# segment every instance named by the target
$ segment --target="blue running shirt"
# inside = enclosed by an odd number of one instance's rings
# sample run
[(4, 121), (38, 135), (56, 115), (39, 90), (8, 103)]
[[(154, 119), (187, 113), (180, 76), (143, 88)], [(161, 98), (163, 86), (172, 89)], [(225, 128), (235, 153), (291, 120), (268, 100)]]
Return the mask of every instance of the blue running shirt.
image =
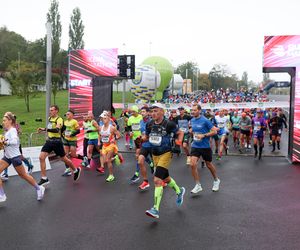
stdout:
[(191, 119), (191, 123), (193, 135), (193, 140), (192, 147), (195, 148), (210, 148), (209, 139), (209, 137), (206, 137), (201, 140), (197, 140), (197, 134), (205, 134), (210, 132), (213, 127), (213, 124), (208, 119), (201, 115), (199, 118), (193, 118)]

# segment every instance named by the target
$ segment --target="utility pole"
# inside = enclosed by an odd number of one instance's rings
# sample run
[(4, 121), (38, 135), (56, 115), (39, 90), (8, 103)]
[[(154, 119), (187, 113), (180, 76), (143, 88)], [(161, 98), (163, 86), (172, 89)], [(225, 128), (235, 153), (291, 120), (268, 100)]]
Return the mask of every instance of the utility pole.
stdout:
[(52, 85), (51, 87), (52, 75), (52, 30), (51, 23), (49, 22), (46, 23), (47, 37), (47, 42), (46, 61), (46, 118), (45, 123), (46, 121), (46, 128), (47, 126), (49, 114), (49, 110), (51, 105), (51, 91)]

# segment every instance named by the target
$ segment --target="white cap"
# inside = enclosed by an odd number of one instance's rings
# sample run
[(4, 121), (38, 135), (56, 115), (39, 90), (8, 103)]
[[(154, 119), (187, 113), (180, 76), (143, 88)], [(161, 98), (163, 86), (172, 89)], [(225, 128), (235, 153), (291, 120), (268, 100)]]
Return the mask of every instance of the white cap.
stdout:
[(151, 105), (151, 108), (159, 108), (164, 109), (165, 108), (163, 104), (159, 103), (155, 103)]

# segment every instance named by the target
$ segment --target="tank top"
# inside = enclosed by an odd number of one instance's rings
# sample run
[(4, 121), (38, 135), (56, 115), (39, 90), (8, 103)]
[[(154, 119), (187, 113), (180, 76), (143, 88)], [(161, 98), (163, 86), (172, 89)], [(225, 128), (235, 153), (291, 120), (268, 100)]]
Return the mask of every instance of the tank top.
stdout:
[(98, 139), (98, 132), (96, 128), (96, 127), (93, 126), (94, 119), (93, 121), (92, 119), (88, 125), (88, 130), (93, 130), (93, 132), (88, 133), (89, 136), (89, 140)]
[(106, 146), (109, 145), (111, 142), (112, 137), (111, 130), (111, 126), (113, 125), (109, 125), (107, 129), (105, 131), (104, 128), (104, 124), (101, 128), (100, 134), (101, 136), (101, 141), (105, 147)]

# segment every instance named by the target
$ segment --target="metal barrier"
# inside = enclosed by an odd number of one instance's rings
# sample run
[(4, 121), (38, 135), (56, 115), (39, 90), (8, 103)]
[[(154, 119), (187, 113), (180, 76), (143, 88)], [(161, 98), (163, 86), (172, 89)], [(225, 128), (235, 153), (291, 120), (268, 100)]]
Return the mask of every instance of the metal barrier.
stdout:
[(22, 146), (23, 147), (30, 147), (31, 142), (30, 137), (31, 136), (27, 133), (23, 133), (19, 134), (20, 143)]
[(30, 134), (30, 142), (29, 146), (32, 147), (37, 146), (41, 146), (45, 144), (46, 137), (46, 133), (39, 133), (35, 132)]

